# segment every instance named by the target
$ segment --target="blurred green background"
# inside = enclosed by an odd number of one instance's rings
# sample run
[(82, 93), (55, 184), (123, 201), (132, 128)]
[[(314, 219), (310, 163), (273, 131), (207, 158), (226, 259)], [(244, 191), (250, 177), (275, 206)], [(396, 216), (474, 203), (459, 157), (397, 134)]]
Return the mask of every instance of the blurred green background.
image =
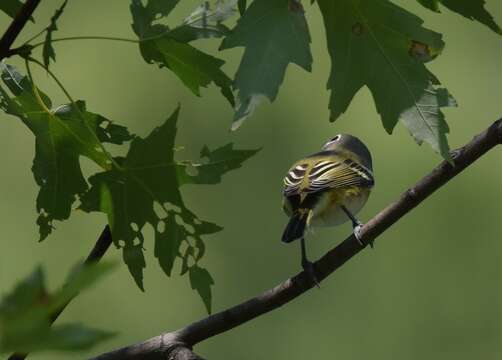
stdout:
[[(199, 217), (225, 226), (224, 231), (205, 238), (208, 250), (204, 262), (217, 282), (213, 289), (213, 310), (219, 311), (268, 289), (299, 270), (299, 244), (283, 245), (279, 238), (287, 220), (280, 207), (282, 176), (292, 162), (301, 156), (317, 151), (323, 142), (339, 132), (351, 132), (364, 140), (372, 151), (377, 184), (360, 218), (366, 221), (435, 166), (441, 159), (426, 145), (419, 148), (400, 124), (391, 137), (384, 131), (367, 88), (358, 94), (346, 114), (334, 124), (328, 122), (326, 82), (330, 66), (319, 8), (306, 4), (315, 62), (312, 75), (291, 65), (276, 103), (263, 103), (253, 117), (235, 134), (228, 131), (233, 111), (215, 87), (204, 89), (202, 98), (194, 97), (172, 73), (144, 63), (135, 44), (98, 41), (58, 42), (55, 70), (75, 98), (87, 100), (89, 109), (127, 126), (139, 135), (146, 135), (181, 103), (178, 143), (186, 147), (182, 157), (196, 157), (203, 143), (213, 147), (234, 141), (239, 148), (264, 147), (262, 151), (215, 186), (189, 186), (182, 189), (188, 205)], [(196, 352), (210, 359), (292, 359), (326, 358), (347, 359), (429, 358), (454, 359), (499, 359), (502, 355), (502, 248), (500, 218), (502, 211), (502, 149), (495, 149), (431, 197), (377, 240), (375, 250), (365, 250), (315, 289), (282, 308), (196, 346)], [(2, 165), (0, 180), (0, 214), (1, 224), (0, 291), (2, 295), (39, 263), (47, 269), (51, 289), (60, 285), (70, 267), (89, 251), (105, 223), (105, 216), (76, 212), (69, 221), (57, 224), (57, 230), (44, 243), (37, 243), (35, 201), (37, 190), (30, 168), (34, 153), (34, 138), (19, 120), (1, 113), (0, 118), (0, 150)], [(45, 353), (30, 356), (35, 360), (84, 358), (172, 330), (205, 316), (203, 303), (184, 277), (167, 278), (154, 261), (152, 231), (147, 230), (146, 293), (138, 291), (124, 265), (73, 302), (57, 322), (83, 321), (88, 325), (119, 332), (118, 336), (83, 354)], [(460, 146), (501, 116), (502, 38), (483, 26), (444, 9), (442, 16), (423, 9), (415, 0), (401, 0), (395, 2), (423, 17), (426, 26), (443, 33), (446, 45), (443, 55), (428, 65), (459, 101), (459, 107), (445, 110), (451, 133), (449, 140), (452, 147)], [(128, 1), (87, 1), (70, 1), (55, 37), (78, 35), (107, 35), (133, 38)], [(307, 240), (312, 259), (317, 258), (351, 232), (349, 223), (339, 228), (318, 230)], [(25, 40), (44, 26), (61, 1), (44, 1), (35, 14), (37, 23), (28, 25), (19, 40)], [(34, 74), (40, 87), (48, 92), (58, 104), (67, 100), (43, 71)], [(178, 24), (198, 3), (185, 0), (174, 12), (170, 24)], [(224, 69), (231, 75), (236, 71), (241, 48), (219, 54), (229, 60)], [(502, 2), (487, 0), (487, 8), (502, 24)], [(196, 45), (215, 54), (219, 40), (201, 42)], [(0, 14), (0, 31), (6, 28), (10, 19)], [(120, 258), (120, 253), (112, 248), (107, 258)], [(17, 58), (8, 61), (23, 67)], [(85, 168), (94, 171), (84, 159)]]

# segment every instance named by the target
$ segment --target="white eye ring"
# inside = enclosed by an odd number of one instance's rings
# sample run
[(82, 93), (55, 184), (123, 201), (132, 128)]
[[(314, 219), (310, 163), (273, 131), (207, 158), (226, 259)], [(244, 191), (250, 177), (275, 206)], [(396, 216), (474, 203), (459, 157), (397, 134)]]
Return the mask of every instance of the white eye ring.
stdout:
[(329, 141), (329, 142), (333, 142), (338, 141), (341, 137), (341, 135), (336, 135), (336, 136)]

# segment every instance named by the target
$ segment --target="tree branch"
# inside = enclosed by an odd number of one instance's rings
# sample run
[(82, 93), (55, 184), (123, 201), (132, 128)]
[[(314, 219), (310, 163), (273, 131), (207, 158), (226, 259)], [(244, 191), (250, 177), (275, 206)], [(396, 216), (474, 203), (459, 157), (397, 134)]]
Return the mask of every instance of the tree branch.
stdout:
[[(275, 287), (255, 297), (221, 312), (209, 316), (180, 329), (159, 335), (148, 340), (97, 356), (93, 360), (121, 360), (144, 359), (150, 360), (165, 359), (176, 360), (201, 359), (190, 350), (196, 344), (215, 335), (225, 332), (287, 303), (313, 287), (309, 277), (304, 271), (288, 279)], [(457, 175), (483, 155), (497, 145), (502, 144), (502, 118), (461, 148), (452, 152), (454, 166), (444, 161), (412, 187), (402, 194), (400, 198), (386, 207), (364, 225), (361, 231), (361, 240), (365, 246), (360, 245), (353, 234), (314, 263), (318, 280), (324, 279), (340, 267), (364, 248), (372, 241), (451, 179)]]
[[(106, 225), (96, 242), (93, 248), (84, 262), (84, 266), (88, 266), (97, 262), (102, 258), (112, 243), (112, 239), (110, 227)], [(51, 315), (50, 322), (51, 324), (55, 322), (60, 315), (69, 304), (78, 294), (78, 292), (65, 304)], [(13, 353), (7, 360), (24, 360), (29, 354)]]
[(0, 40), (0, 60), (11, 55), (10, 51), (11, 47), (18, 36), (32, 15), (36, 8), (39, 4), (41, 0), (27, 0), (21, 8)]

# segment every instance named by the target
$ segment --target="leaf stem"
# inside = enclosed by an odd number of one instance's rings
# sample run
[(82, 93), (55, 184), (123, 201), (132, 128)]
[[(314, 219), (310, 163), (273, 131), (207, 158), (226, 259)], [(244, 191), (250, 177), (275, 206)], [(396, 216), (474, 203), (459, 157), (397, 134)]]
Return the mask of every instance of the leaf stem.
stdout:
[(37, 87), (36, 86), (32, 75), (30, 66), (29, 62), (27, 58), (25, 58), (25, 63), (29, 79), (32, 85), (32, 89), (36, 99), (39, 104), (44, 111), (45, 112), (51, 116), (52, 116), (52, 112), (51, 111), (46, 105), (43, 101), (41, 97)]
[(22, 47), (28, 45), (29, 43), (37, 38), (45, 32), (47, 31), (47, 28), (45, 28), (39, 32), (26, 41), (20, 46)]
[[(106, 149), (99, 139), (94, 131), (88, 124), (83, 114), (70, 94), (55, 74), (47, 67), (39, 61), (29, 56), (25, 61), (26, 61), (28, 72), (34, 88), (35, 93), (37, 96), (38, 91), (32, 78), (29, 68), (29, 63), (30, 61), (38, 65), (47, 71), (49, 75), (57, 84), (71, 103), (74, 109), (76, 110), (84, 125), (92, 135), (105, 155), (115, 168), (119, 169), (123, 168), (115, 161), (111, 155)], [(39, 95), (36, 97), (42, 101)], [(49, 113), (52, 114), (52, 113), (49, 109)]]
[[(100, 36), (74, 36), (72, 37), (68, 37), (56, 38), (51, 40), (51, 43), (66, 41), (75, 40), (98, 40), (119, 41), (123, 42), (138, 43), (142, 40), (116, 37)], [(42, 45), (46, 42), (45, 41), (43, 42), (39, 42), (33, 45), (32, 46), (32, 50), (33, 49)]]

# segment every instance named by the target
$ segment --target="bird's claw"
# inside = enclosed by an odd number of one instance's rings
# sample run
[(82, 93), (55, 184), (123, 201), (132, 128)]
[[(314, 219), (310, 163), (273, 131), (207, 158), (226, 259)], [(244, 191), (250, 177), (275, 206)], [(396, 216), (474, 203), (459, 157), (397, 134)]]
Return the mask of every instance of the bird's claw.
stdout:
[(320, 287), (319, 282), (316, 275), (315, 267), (313, 263), (309, 261), (303, 261), (302, 263), (302, 267), (309, 277), (312, 283), (316, 285), (319, 289)]
[[(365, 246), (365, 245), (361, 239), (362, 235), (361, 234), (362, 227), (365, 225), (363, 224), (359, 222), (359, 223), (354, 224), (353, 231), (355, 237), (359, 244), (363, 247)], [(369, 243), (369, 244), (372, 249), (374, 248), (374, 243), (372, 239)]]
[(363, 226), (363, 224), (361, 223), (357, 223), (353, 228), (353, 232), (356, 239), (361, 246), (364, 246), (364, 244), (361, 240), (361, 230)]

